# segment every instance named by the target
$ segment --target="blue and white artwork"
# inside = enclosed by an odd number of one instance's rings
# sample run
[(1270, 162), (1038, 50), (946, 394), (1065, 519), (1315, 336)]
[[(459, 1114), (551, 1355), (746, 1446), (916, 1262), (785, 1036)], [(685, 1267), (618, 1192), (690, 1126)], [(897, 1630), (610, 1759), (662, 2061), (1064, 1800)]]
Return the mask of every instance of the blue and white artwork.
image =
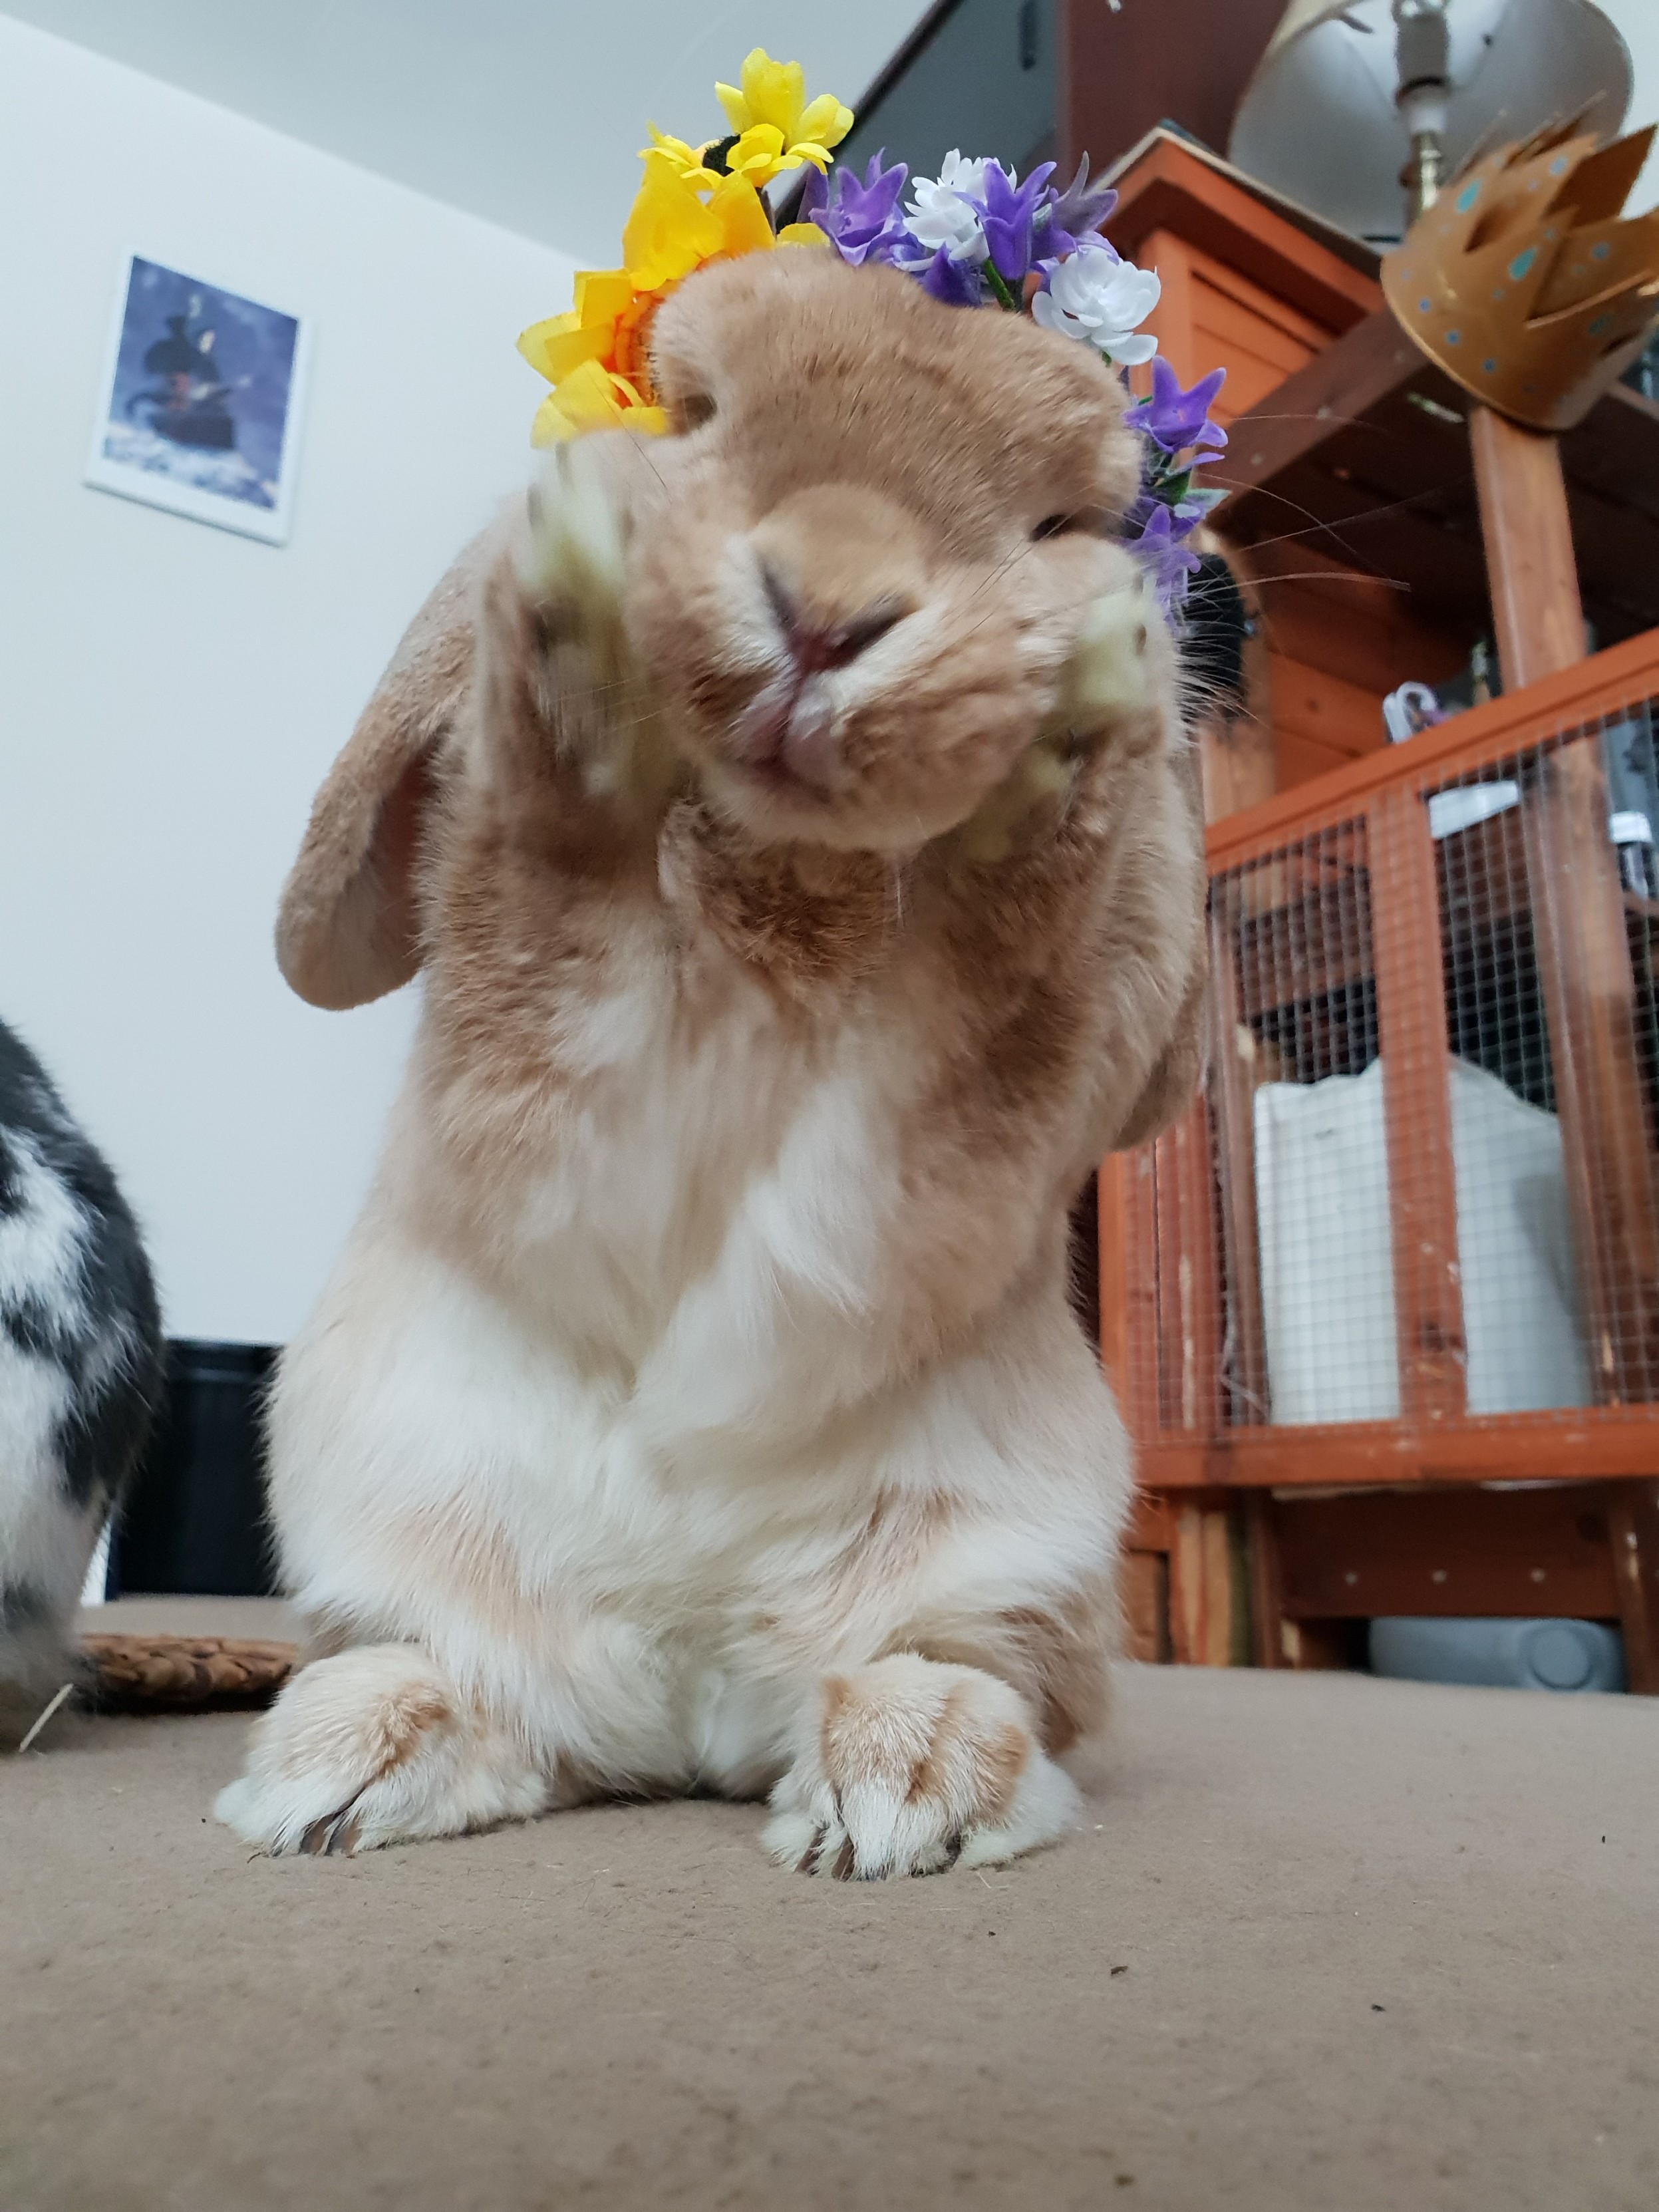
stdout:
[(296, 461), (299, 401), (305, 363), (307, 330), (300, 318), (136, 253), (125, 274), (86, 481), (100, 489), (276, 544), (288, 538)]

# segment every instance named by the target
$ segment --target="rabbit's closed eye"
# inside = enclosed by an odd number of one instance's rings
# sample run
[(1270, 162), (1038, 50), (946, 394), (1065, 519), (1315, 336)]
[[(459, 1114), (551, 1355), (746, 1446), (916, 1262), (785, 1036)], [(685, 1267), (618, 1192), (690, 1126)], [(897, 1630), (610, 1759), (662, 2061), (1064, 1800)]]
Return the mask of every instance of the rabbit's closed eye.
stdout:
[(704, 427), (714, 419), (718, 410), (714, 397), (705, 391), (693, 390), (667, 401), (667, 408), (672, 430), (678, 434), (685, 434)]
[(1106, 508), (1096, 506), (1049, 514), (1036, 525), (1030, 534), (1035, 543), (1064, 535), (1079, 534), (1108, 538), (1114, 534), (1114, 519)]

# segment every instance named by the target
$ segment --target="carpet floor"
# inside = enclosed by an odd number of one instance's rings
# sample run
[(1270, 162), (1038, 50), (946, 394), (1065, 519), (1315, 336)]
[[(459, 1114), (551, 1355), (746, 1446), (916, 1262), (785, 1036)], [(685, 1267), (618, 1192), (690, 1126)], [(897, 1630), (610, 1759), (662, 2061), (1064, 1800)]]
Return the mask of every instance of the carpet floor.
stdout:
[[(209, 1816), (212, 1793), (236, 1771), (247, 1717), (61, 1719), (0, 1772), (0, 2203), (10, 2212), (654, 2212), (655, 2207), (1064, 2212), (1114, 2205), (1182, 2212), (1652, 2212), (1659, 2203), (1659, 1704), (1304, 1675), (1128, 1668), (1111, 1753), (1083, 1833), (1012, 1869), (866, 1887), (775, 1871), (758, 1850), (759, 1808), (706, 1802), (585, 1810), (485, 1835), (343, 1860), (254, 1858)], [(108, 1609), (88, 1624), (282, 1632), (269, 1609), (155, 1601)]]

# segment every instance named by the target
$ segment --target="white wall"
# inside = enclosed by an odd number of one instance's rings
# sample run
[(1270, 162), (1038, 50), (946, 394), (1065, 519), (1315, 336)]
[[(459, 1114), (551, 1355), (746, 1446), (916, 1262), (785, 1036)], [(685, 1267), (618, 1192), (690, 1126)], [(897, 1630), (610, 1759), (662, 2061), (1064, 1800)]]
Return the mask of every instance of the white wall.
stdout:
[(647, 118), (694, 143), (725, 131), (713, 83), (736, 80), (743, 58), (757, 43), (803, 64), (811, 92), (830, 91), (854, 105), (921, 15), (927, 0), (832, 0), (832, 4), (780, 6), (779, 0), (629, 0), (629, 5), (581, 6), (574, 0), (4, 0), (5, 11), (429, 195), (605, 266), (615, 261), (621, 224), (639, 182), (636, 156)]
[[(307, 1009), (281, 984), (270, 947), (276, 899), (315, 789), (409, 616), (459, 546), (525, 476), (538, 381), (513, 351), (524, 324), (568, 305), (571, 264), (562, 257), (0, 15), (0, 1014), (33, 1042), (121, 1177), (149, 1231), (173, 1334), (280, 1341), (303, 1316), (364, 1188), (415, 1012), (410, 994), (345, 1016)], [(315, 350), (292, 538), (276, 550), (82, 485), (117, 279), (131, 249), (313, 319)]]
[[(1659, 120), (1659, 0), (1596, 0), (1596, 3), (1620, 30), (1630, 52), (1634, 69), (1634, 88), (1626, 127), (1632, 130)], [(1627, 203), (1631, 214), (1641, 212), (1659, 202), (1659, 150), (1651, 155)]]

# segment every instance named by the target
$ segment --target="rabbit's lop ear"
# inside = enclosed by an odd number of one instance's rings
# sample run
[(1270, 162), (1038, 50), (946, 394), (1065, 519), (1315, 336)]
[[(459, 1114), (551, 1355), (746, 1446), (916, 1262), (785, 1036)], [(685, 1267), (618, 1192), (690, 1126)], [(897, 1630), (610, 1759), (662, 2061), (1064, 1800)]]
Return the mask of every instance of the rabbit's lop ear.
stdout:
[(437, 752), (457, 723), (471, 692), (476, 645), (477, 578), (499, 536), (492, 528), (467, 547), (416, 616), (315, 801), (305, 837), (283, 893), (276, 933), (278, 965), (292, 989), (313, 1006), (337, 1010), (367, 1004), (410, 981), (422, 963), (416, 878), (424, 809), (433, 793)]

